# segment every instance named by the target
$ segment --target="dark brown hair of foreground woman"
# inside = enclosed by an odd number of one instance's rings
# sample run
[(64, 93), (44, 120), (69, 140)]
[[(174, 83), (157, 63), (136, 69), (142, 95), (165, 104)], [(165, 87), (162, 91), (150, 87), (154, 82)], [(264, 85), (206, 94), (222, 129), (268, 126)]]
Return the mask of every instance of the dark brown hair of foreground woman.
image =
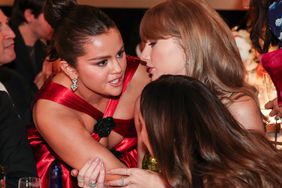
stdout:
[(158, 161), (160, 166), (161, 174), (173, 187), (246, 187), (282, 187), (282, 156), (265, 137), (260, 134), (242, 129), (219, 99), (210, 92), (204, 84), (192, 78), (185, 76), (177, 76), (165, 75), (147, 85), (143, 91), (140, 104), (142, 117), (144, 119), (152, 154)]

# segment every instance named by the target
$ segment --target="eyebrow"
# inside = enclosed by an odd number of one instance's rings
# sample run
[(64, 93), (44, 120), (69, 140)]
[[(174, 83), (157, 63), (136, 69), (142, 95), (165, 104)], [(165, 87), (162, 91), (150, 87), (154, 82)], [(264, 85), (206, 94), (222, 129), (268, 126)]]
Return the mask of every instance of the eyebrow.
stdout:
[[(88, 59), (86, 60), (89, 61), (97, 60), (110, 58), (112, 56), (106, 55), (108, 56), (101, 56)], [(124, 50), (124, 45), (117, 51), (119, 52), (123, 50)]]

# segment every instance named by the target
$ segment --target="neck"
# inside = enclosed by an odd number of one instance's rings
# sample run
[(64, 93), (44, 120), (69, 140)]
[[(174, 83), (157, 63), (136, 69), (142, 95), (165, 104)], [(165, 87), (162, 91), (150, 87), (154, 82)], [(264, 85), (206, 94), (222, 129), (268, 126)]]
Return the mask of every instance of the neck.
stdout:
[(28, 46), (33, 47), (35, 43), (38, 39), (38, 38), (33, 31), (31, 27), (31, 26), (26, 23), (24, 23), (19, 26), (19, 30), (26, 46)]
[(85, 89), (81, 87), (83, 86), (78, 86), (80, 87), (76, 92), (77, 96), (78, 95), (85, 100), (90, 104), (93, 106), (94, 106), (103, 112), (106, 107), (107, 104), (109, 99), (107, 96), (105, 96), (95, 93), (92, 92), (94, 91), (89, 91), (89, 89)]

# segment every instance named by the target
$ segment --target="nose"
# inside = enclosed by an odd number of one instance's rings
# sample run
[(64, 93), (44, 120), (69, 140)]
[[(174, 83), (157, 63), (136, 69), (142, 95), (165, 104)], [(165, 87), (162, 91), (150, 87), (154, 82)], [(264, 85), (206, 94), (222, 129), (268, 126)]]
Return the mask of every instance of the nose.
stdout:
[(144, 61), (148, 64), (150, 59), (151, 49), (151, 48), (148, 44), (147, 42), (141, 54), (140, 59)]
[(122, 69), (121, 64), (123, 60), (118, 58), (115, 58), (112, 64), (112, 67), (113, 73), (117, 74), (122, 72)]

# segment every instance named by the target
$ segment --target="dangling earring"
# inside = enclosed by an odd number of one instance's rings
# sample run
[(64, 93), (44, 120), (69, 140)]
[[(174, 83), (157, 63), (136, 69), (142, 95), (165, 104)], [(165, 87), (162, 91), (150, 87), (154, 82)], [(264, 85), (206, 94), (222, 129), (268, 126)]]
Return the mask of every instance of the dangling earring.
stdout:
[(78, 79), (76, 78), (74, 78), (70, 81), (72, 81), (72, 83), (70, 87), (73, 92), (75, 92), (77, 90), (78, 86)]

